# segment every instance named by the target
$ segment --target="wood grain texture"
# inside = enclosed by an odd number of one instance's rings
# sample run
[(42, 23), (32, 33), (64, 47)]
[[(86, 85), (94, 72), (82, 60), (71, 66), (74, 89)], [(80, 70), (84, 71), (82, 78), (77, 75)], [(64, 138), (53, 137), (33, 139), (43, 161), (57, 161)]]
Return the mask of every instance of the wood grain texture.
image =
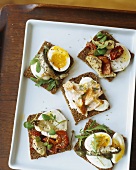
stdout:
[[(23, 46), (25, 27), (26, 21), (31, 18), (36, 19), (67, 22), (88, 24), (109, 26), (129, 28), (136, 29), (136, 24), (135, 20), (136, 16), (136, 12), (112, 10), (108, 10), (91, 8), (67, 7), (63, 6), (41, 5), (8, 5), (10, 6), (5, 6), (2, 10), (0, 18), (0, 137), (1, 135), (0, 142), (0, 170), (9, 170), (8, 163), (12, 133), (17, 95), (18, 90), (19, 80), (21, 65), (23, 50)], [(131, 161), (131, 166), (130, 170), (135, 170), (136, 168), (135, 160), (136, 154), (136, 117), (134, 113), (134, 120), (133, 139)]]
[(116, 9), (123, 10), (136, 11), (136, 1), (134, 0), (107, 0), (109, 1), (101, 0), (45, 0), (47, 1), (43, 0), (37, 0), (39, 1), (33, 0), (1, 0), (0, 3), (0, 7), (1, 7), (6, 4), (29, 4), (38, 3), (36, 2), (43, 4), (48, 3), (46, 4), (67, 5), (79, 6), (86, 7), (102, 8), (111, 9)]

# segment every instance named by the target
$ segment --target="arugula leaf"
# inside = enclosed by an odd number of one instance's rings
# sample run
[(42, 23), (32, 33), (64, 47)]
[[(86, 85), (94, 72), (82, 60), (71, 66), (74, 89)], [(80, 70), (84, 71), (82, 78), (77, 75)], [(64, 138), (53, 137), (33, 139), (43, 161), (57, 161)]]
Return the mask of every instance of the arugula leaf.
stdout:
[(92, 132), (96, 130), (102, 130), (106, 132), (112, 133), (113, 131), (108, 128), (108, 127), (103, 124), (104, 125), (97, 125), (96, 127), (92, 128), (86, 129), (87, 132)]
[(31, 65), (35, 64), (38, 60), (37, 58), (33, 58), (30, 62), (30, 66)]
[(41, 67), (39, 59), (37, 62), (36, 68), (36, 72), (39, 73), (41, 71)]
[(101, 32), (98, 32), (96, 36), (97, 36), (98, 39), (100, 39), (105, 35)]

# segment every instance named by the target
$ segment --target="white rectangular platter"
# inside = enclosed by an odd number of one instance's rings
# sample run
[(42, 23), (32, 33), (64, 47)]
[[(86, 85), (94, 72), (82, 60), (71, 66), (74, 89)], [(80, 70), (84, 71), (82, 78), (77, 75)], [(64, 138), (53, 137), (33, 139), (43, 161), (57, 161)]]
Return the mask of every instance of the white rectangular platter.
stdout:
[[(76, 125), (60, 89), (59, 89), (57, 93), (53, 95), (41, 87), (35, 86), (35, 83), (23, 76), (24, 71), (29, 65), (31, 59), (35, 56), (43, 42), (46, 40), (67, 50), (74, 59), (74, 65), (71, 70), (69, 75), (65, 81), (86, 72), (92, 72), (94, 71), (77, 57), (78, 53), (85, 47), (86, 42), (91, 40), (91, 39), (98, 31), (103, 30), (108, 31), (116, 39), (123, 44), (132, 52), (136, 55), (136, 31), (127, 29), (91, 25), (67, 23), (34, 20), (30, 20), (26, 23), (26, 27), (24, 43), (24, 47), (20, 80), (15, 116), (11, 149), (9, 159), (9, 166), (14, 169), (33, 170), (71, 170), (96, 170), (96, 168), (76, 155), (73, 150), (62, 153), (45, 158), (41, 158), (37, 160), (31, 160), (29, 154), (29, 146), (27, 130), (23, 126), (24, 123), (29, 115), (52, 109), (60, 109), (68, 119), (69, 132), (69, 136), (71, 136), (71, 130), (75, 130), (75, 134), (79, 134), (80, 129), (83, 128), (88, 119), (83, 121)], [(98, 123), (107, 125), (113, 130), (122, 134), (127, 138), (126, 152), (123, 158), (114, 168), (114, 170), (118, 170), (122, 169), (129, 170), (130, 162), (131, 142), (132, 136), (133, 114), (135, 87), (136, 63), (136, 58), (134, 57), (126, 70), (118, 74), (116, 78), (111, 82), (101, 78), (100, 82), (111, 105), (111, 109), (105, 112), (95, 116), (91, 119), (95, 119)], [(75, 138), (73, 140), (73, 146), (76, 142)]]

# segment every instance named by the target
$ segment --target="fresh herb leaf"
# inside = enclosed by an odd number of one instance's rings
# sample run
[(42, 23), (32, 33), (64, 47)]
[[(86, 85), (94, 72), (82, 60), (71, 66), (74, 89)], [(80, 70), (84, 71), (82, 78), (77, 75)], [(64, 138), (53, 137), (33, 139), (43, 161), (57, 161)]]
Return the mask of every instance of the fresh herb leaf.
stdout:
[(59, 83), (59, 80), (55, 80), (51, 78), (49, 80), (45, 80), (41, 78), (36, 78), (30, 77), (31, 80), (37, 83), (35, 85), (39, 87), (40, 86), (44, 84), (47, 84), (47, 90), (51, 91), (52, 89), (58, 87)]
[(107, 36), (106, 35), (100, 39), (100, 41), (101, 43), (106, 41), (107, 40)]
[(68, 120), (63, 120), (59, 122), (56, 123), (59, 123), (55, 126), (57, 126), (62, 123), (67, 121)]
[(98, 32), (96, 36), (97, 36), (98, 39), (100, 39), (105, 35), (101, 32)]
[(41, 67), (40, 62), (38, 59), (36, 66), (36, 71), (38, 74), (41, 70)]
[(55, 135), (56, 133), (57, 132), (53, 129), (52, 128), (49, 132), (49, 135)]
[(48, 151), (49, 150), (51, 149), (53, 145), (52, 144), (48, 144), (47, 147)]
[(41, 140), (42, 139), (38, 136), (36, 136), (35, 140), (36, 138), (36, 142), (40, 142)]
[(30, 77), (31, 80), (35, 82), (37, 81), (37, 79), (33, 77)]
[(98, 125), (95, 127), (93, 128), (89, 128), (85, 130), (88, 132), (92, 132), (96, 130), (102, 130), (106, 132), (112, 133), (113, 131), (108, 128), (108, 127), (103, 124), (104, 125)]
[(34, 125), (30, 122), (24, 122), (24, 127), (30, 130), (30, 129), (34, 128)]
[(51, 120), (51, 119), (50, 115), (44, 114), (42, 114), (42, 118), (46, 121)]
[(30, 62), (30, 66), (31, 65), (35, 64), (38, 60), (37, 58), (33, 58)]
[(48, 144), (50, 143), (46, 142), (45, 141), (44, 146), (48, 146)]

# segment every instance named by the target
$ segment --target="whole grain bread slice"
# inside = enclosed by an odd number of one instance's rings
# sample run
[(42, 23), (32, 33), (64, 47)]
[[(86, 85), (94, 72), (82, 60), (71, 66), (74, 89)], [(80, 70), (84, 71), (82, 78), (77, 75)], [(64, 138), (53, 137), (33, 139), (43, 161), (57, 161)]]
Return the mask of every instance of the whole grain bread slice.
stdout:
[[(88, 55), (90, 51), (90, 48), (87, 46), (83, 48), (79, 53), (77, 57), (79, 58), (84, 62), (90, 67), (92, 68), (88, 61), (87, 62), (86, 58)], [(107, 40), (112, 40), (116, 43), (117, 43), (119, 42), (115, 39), (114, 38), (113, 36), (106, 31), (102, 31), (100, 32), (107, 36)], [(116, 77), (107, 77), (104, 79), (106, 79), (110, 82)], [(96, 35), (93, 37), (93, 41), (94, 40), (97, 41), (97, 39), (98, 39)], [(133, 59), (134, 54), (130, 52), (130, 53)], [(89, 42), (92, 42), (92, 39), (91, 41)], [(118, 74), (118, 72), (115, 73)]]
[[(50, 90), (48, 90), (48, 84), (44, 84), (40, 85), (42, 87), (47, 90), (53, 94), (55, 94), (60, 87), (61, 87), (62, 83), (65, 78), (65, 77), (63, 78), (59, 78), (59, 77), (64, 75), (65, 74), (66, 76), (67, 77), (69, 73), (69, 71), (71, 68), (74, 62), (74, 61), (71, 55), (69, 55), (70, 57), (70, 64), (69, 68), (65, 71), (61, 72), (58, 72), (54, 70), (53, 69), (49, 63), (47, 58), (48, 57), (44, 55), (45, 62), (47, 63), (50, 68), (51, 69), (52, 69), (56, 77), (58, 77), (58, 85)], [(44, 48), (45, 46), (49, 48), (49, 49), (53, 46), (54, 46), (53, 44), (47, 41), (45, 41), (42, 45), (37, 54), (37, 55), (43, 52), (44, 52)], [(35, 78), (31, 71), (31, 69), (29, 65), (28, 68), (25, 70), (24, 75), (25, 77), (29, 78), (34, 81)]]
[[(37, 159), (43, 157), (47, 158), (45, 157), (49, 156), (54, 154), (53, 153), (52, 153), (47, 150), (45, 154), (46, 155), (42, 155), (36, 152), (36, 150), (32, 148), (32, 141), (33, 139), (31, 134), (31, 130), (28, 130), (29, 143), (29, 147), (30, 157), (32, 159)], [(35, 119), (37, 120), (38, 118), (42, 113), (37, 113), (39, 114), (33, 114), (28, 116), (27, 121), (28, 122), (30, 122)], [(71, 150), (71, 146), (69, 142), (69, 145), (64, 149), (59, 149), (55, 154), (60, 153)], [(34, 130), (33, 128), (32, 130)]]
[[(67, 103), (72, 114), (75, 121), (75, 124), (78, 124), (80, 121), (93, 116), (98, 114), (104, 111), (97, 111), (95, 110), (89, 111), (87, 117), (84, 115), (80, 113), (75, 109), (72, 109), (69, 104), (69, 102), (65, 94), (65, 91), (63, 86), (62, 85), (61, 89)], [(90, 77), (94, 80), (99, 83), (99, 80), (98, 75), (97, 77), (94, 73), (90, 72), (89, 72), (82, 74), (74, 78), (72, 78), (68, 81), (72, 81), (76, 83), (79, 83), (83, 76), (84, 77)], [(99, 98), (103, 100), (107, 100), (108, 101), (104, 93), (99, 97)], [(109, 106), (107, 110), (110, 109), (110, 106)]]
[[(79, 139), (77, 142), (74, 147), (75, 148), (73, 148), (77, 155), (84, 159), (86, 161), (90, 163), (91, 164), (87, 158), (86, 157), (86, 153), (83, 151), (85, 150), (84, 143), (85, 139), (83, 139), (82, 144), (83, 145), (79, 146)], [(90, 119), (89, 120), (86, 124), (84, 128), (84, 130), (88, 129), (92, 123), (93, 122), (95, 121), (91, 119)], [(113, 130), (109, 129), (111, 131), (109, 132), (111, 133), (107, 132), (111, 137), (112, 139), (112, 135), (113, 136), (115, 132)], [(114, 166), (114, 163), (112, 168), (105, 169), (102, 169), (92, 164), (94, 166), (100, 170), (112, 170)], [(97, 127), (95, 126), (101, 125), (96, 122), (92, 127), (93, 128)], [(102, 132), (102, 129), (101, 131), (99, 130), (95, 130), (93, 131), (94, 133), (98, 132)], [(123, 136), (125, 142), (126, 142), (126, 138)]]

